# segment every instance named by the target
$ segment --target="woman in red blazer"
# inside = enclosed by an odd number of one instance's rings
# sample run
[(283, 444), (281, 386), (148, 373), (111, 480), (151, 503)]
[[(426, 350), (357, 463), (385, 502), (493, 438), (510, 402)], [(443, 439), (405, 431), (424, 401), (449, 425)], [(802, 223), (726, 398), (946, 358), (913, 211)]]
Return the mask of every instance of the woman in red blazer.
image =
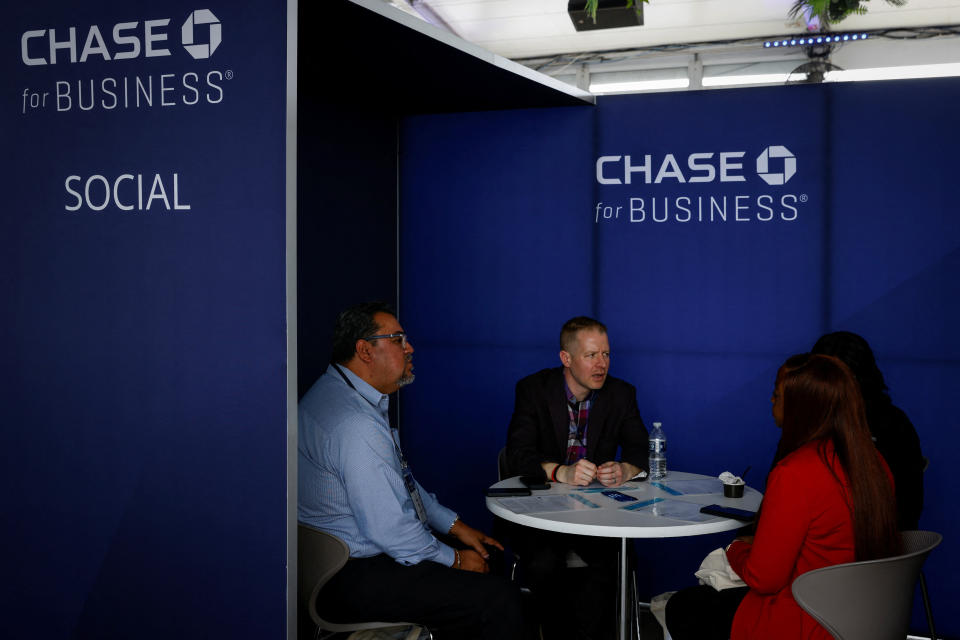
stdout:
[(783, 431), (774, 466), (769, 475), (755, 536), (738, 537), (726, 550), (729, 563), (748, 588), (718, 592), (707, 586), (680, 591), (667, 602), (667, 625), (673, 640), (721, 638), (734, 640), (775, 639), (830, 639), (830, 635), (794, 601), (791, 590), (793, 579), (807, 571), (836, 564), (890, 556), (900, 553), (900, 538), (897, 528), (892, 476), (872, 442), (857, 381), (844, 363), (831, 356), (804, 354), (790, 358), (779, 370), (772, 400), (774, 420)]

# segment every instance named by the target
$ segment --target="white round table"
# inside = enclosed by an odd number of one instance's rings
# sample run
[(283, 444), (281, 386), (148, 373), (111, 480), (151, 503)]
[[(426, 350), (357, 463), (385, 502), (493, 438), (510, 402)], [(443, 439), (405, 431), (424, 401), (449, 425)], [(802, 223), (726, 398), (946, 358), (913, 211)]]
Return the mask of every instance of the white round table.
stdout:
[[(621, 612), (619, 630), (621, 640), (626, 640), (627, 616), (622, 613), (626, 611), (627, 590), (627, 563), (626, 544), (628, 539), (678, 537), (709, 534), (737, 529), (746, 524), (737, 520), (698, 513), (701, 505), (716, 504), (754, 511), (758, 509), (763, 494), (747, 486), (741, 499), (723, 497), (721, 481), (714, 477), (671, 470), (664, 480), (631, 482), (614, 489), (637, 499), (629, 502), (622, 502), (601, 494), (606, 488), (596, 483), (587, 489), (560, 483), (552, 483), (549, 489), (533, 491), (530, 497), (486, 497), (486, 506), (494, 515), (521, 525), (561, 533), (621, 538), (619, 599)], [(522, 487), (518, 477), (513, 477), (494, 484), (495, 488)], [(685, 514), (692, 520), (683, 520)]]

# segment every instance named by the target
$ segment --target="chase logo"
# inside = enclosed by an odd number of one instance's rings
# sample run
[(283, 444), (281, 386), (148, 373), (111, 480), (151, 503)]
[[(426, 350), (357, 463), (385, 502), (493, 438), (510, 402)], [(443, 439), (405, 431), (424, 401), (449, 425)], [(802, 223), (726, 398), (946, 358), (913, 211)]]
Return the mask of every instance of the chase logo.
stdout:
[[(59, 62), (82, 63), (95, 58), (106, 61), (170, 56), (170, 35), (167, 30), (172, 20), (168, 18), (121, 22), (102, 28), (95, 24), (88, 27), (37, 29), (25, 31), (21, 36), (21, 58), (26, 66), (55, 65)], [(181, 27), (181, 44), (193, 59), (209, 59), (222, 42), (222, 26), (217, 16), (207, 9), (200, 9), (190, 13)]]
[[(222, 41), (221, 23), (209, 9), (202, 9), (192, 12), (182, 26), (181, 30), (182, 36), (182, 43), (187, 52), (195, 59), (202, 59), (209, 58), (217, 48)], [(195, 25), (208, 25), (209, 44), (195, 44), (194, 35)]]
[[(769, 185), (783, 185), (787, 183), (796, 172), (797, 164), (796, 158), (786, 147), (779, 145), (767, 147), (758, 157), (756, 163), (757, 174)], [(776, 163), (782, 166), (782, 171), (771, 171), (771, 159), (782, 159), (782, 163)]]

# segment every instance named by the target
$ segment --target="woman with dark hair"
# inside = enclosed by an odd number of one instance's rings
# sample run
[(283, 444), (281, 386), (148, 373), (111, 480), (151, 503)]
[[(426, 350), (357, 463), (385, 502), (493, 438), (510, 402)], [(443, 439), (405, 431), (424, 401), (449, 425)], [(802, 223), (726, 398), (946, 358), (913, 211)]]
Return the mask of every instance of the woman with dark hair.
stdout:
[(790, 587), (797, 576), (824, 566), (896, 555), (901, 551), (891, 474), (872, 443), (858, 384), (848, 367), (836, 357), (806, 354), (790, 358), (779, 370), (772, 400), (774, 420), (783, 431), (774, 466), (770, 472), (755, 535), (738, 537), (725, 551), (731, 567), (748, 587), (718, 591), (707, 585), (676, 592), (666, 603), (666, 622), (673, 640), (724, 638), (733, 640), (813, 638), (829, 640), (831, 635), (795, 603)]
[(876, 363), (873, 352), (865, 339), (851, 332), (839, 331), (821, 336), (813, 347), (812, 353), (835, 356), (844, 362), (851, 370), (859, 383), (865, 406), (867, 422), (877, 448), (888, 464), (895, 480), (897, 507), (897, 522), (901, 530), (917, 530), (923, 505), (923, 471), (925, 464), (916, 430), (904, 412), (892, 403), (883, 376)]

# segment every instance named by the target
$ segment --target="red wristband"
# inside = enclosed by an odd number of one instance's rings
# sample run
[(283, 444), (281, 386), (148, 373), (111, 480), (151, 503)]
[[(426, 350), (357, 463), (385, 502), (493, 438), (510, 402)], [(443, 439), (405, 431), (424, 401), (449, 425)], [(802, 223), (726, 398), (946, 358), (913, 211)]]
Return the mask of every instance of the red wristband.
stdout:
[(559, 469), (561, 465), (557, 464), (552, 471), (551, 476), (551, 481), (553, 482), (557, 482), (557, 476), (556, 478), (557, 470)]

